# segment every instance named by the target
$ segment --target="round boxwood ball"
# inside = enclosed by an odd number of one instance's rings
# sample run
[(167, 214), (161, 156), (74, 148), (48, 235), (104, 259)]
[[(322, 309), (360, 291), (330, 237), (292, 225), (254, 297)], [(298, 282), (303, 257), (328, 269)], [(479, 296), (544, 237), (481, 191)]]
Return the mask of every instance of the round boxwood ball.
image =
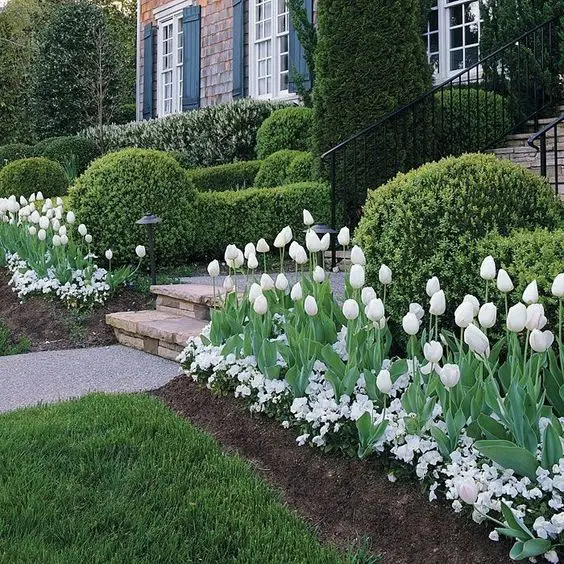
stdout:
[(46, 197), (63, 196), (67, 192), (69, 183), (68, 178), (62, 166), (58, 163), (42, 157), (32, 157), (13, 161), (0, 170), (0, 197), (7, 197), (11, 195), (27, 197), (39, 191)]
[(64, 137), (58, 137), (53, 139), (42, 148), (40, 155), (58, 162), (64, 166), (69, 165), (72, 158), (76, 167), (77, 176), (83, 173), (91, 162), (98, 157), (100, 153), (94, 141), (77, 136), (66, 136)]

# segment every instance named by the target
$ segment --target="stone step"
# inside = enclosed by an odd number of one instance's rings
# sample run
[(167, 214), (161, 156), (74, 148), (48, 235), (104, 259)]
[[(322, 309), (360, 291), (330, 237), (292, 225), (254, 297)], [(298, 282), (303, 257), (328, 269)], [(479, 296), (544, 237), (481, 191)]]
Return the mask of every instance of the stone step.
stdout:
[(117, 339), (121, 344), (165, 358), (174, 360), (183, 349), (187, 340), (191, 337), (199, 335), (205, 326), (207, 322), (184, 316), (174, 315), (161, 311), (150, 310), (146, 311), (113, 313), (106, 316), (106, 323), (113, 328)]
[[(210, 320), (210, 308), (213, 304), (214, 300), (214, 291), (213, 286), (209, 285), (191, 284), (175, 284), (173, 285), (159, 285), (151, 286), (151, 292), (157, 296), (156, 305), (157, 311), (173, 315), (188, 317), (200, 320)], [(225, 294), (221, 286), (216, 289), (216, 300)]]

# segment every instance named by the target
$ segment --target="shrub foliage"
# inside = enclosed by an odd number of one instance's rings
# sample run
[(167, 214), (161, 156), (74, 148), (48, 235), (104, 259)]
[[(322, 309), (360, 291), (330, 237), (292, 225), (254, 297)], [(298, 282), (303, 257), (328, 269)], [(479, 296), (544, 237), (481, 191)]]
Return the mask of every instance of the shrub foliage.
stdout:
[(7, 197), (11, 195), (28, 197), (33, 193), (41, 191), (44, 197), (62, 196), (67, 192), (69, 182), (65, 171), (59, 163), (40, 157), (33, 157), (14, 161), (5, 166), (0, 172), (0, 197)]
[[(76, 165), (77, 173), (81, 174), (96, 157), (100, 155), (96, 144), (91, 140), (76, 136), (67, 136), (65, 137), (58, 137), (50, 140), (48, 143), (44, 143), (39, 150), (40, 154), (37, 156), (42, 156), (58, 162), (66, 167), (73, 158)], [(37, 144), (35, 147), (36, 153), (38, 152)]]
[(32, 146), (21, 143), (14, 143), (0, 146), (0, 170), (7, 164), (13, 161), (34, 156), (34, 149)]
[(264, 188), (268, 188), (283, 185), (287, 183), (288, 169), (292, 162), (298, 157), (304, 155), (301, 152), (292, 150), (281, 150), (267, 157), (262, 163), (259, 171), (255, 179), (255, 187)]
[(238, 190), (249, 188), (253, 186), (256, 177), (262, 163), (261, 161), (242, 161), (239, 162), (211, 167), (193, 169), (188, 171), (188, 175), (192, 180), (197, 190), (202, 191), (215, 191)]

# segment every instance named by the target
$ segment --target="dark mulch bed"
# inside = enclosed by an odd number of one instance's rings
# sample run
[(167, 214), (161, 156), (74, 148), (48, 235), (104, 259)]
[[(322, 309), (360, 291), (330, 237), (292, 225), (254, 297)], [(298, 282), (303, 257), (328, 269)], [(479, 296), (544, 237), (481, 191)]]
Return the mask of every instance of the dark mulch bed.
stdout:
[(296, 446), (294, 435), (274, 421), (251, 415), (238, 400), (232, 397), (216, 398), (183, 375), (152, 394), (160, 398), (174, 411), (216, 437), (224, 446), (249, 460), (264, 479), (281, 492), (286, 503), (316, 528), (323, 540), (344, 548), (366, 537), (370, 538), (373, 552), (382, 555), (385, 562), (397, 564), (496, 564), (509, 562), (508, 553), (509, 543), (493, 543), (487, 537), (487, 529), (474, 524), (467, 516), (454, 514), (448, 505), (430, 502), (415, 481), (390, 483), (385, 469), (376, 461), (363, 462), (325, 455), (310, 448)]
[(80, 312), (67, 310), (61, 302), (43, 297), (30, 297), (21, 304), (16, 294), (8, 284), (11, 275), (5, 270), (0, 268), (0, 322), (10, 329), (14, 338), (25, 337), (29, 339), (32, 345), (32, 351), (55, 350), (109, 345), (116, 342), (113, 331), (105, 323), (105, 314), (123, 311), (150, 309), (152, 300), (146, 295), (129, 290), (124, 290), (103, 306), (99, 306), (90, 311)]

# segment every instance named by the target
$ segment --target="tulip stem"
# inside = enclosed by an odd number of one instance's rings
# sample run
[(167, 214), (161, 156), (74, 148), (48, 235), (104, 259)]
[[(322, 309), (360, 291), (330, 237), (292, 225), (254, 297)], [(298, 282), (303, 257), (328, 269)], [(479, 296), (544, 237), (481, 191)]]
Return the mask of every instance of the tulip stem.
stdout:
[(485, 303), (488, 303), (489, 289), (489, 282), (487, 279), (485, 282)]
[(527, 329), (525, 345), (523, 363), (523, 374), (524, 376), (526, 371), (526, 367), (528, 348), (529, 338), (530, 334), (530, 330), (528, 329)]

